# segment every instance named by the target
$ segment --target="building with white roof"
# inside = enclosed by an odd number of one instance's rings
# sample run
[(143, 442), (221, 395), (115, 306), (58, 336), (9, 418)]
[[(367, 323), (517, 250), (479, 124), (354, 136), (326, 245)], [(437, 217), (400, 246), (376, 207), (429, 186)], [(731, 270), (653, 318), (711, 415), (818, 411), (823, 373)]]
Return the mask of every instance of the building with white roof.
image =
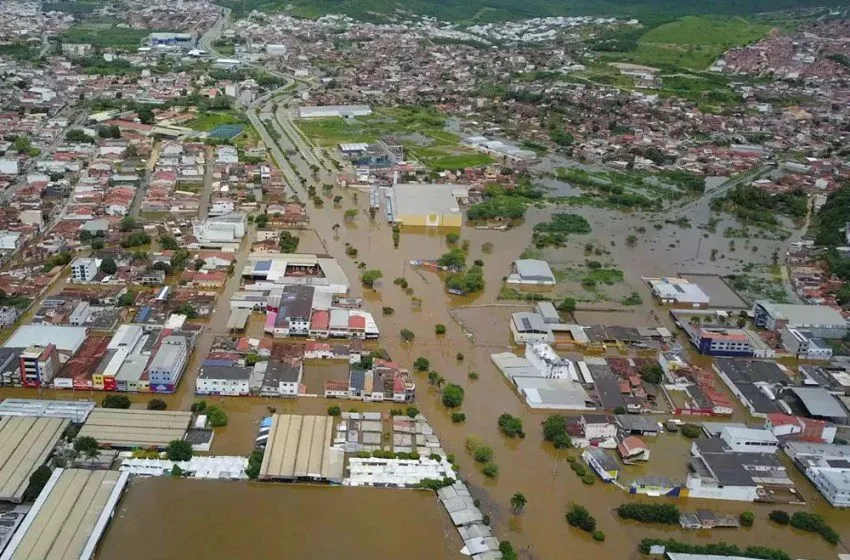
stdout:
[(242, 272), (243, 278), (253, 280), (257, 289), (269, 289), (289, 285), (305, 285), (312, 286), (317, 290), (342, 295), (348, 294), (350, 286), (348, 279), (336, 259), (328, 256), (320, 256), (309, 254), (264, 253), (261, 257), (252, 257), (247, 260)]
[(525, 352), (525, 357), (538, 371), (541, 376), (547, 378), (578, 380), (574, 363), (570, 360), (559, 356), (552, 347), (548, 344), (540, 342), (532, 342), (526, 345)]
[(848, 333), (848, 323), (837, 309), (829, 306), (819, 305), (793, 304), (779, 304), (764, 300), (756, 300), (752, 310), (755, 325), (778, 332), (785, 328), (801, 329), (810, 332), (812, 336), (827, 339), (843, 338)]
[(463, 223), (463, 215), (460, 210), (459, 199), (468, 199), (468, 188), (455, 184), (435, 184), (399, 183), (392, 186), (391, 201), (391, 221), (407, 226), (450, 227), (461, 227)]
[(247, 216), (242, 213), (232, 213), (211, 217), (205, 220), (193, 222), (193, 232), (201, 248), (215, 248), (219, 249), (226, 248), (237, 248), (245, 234), (247, 226)]
[(764, 429), (745, 428), (733, 426), (726, 426), (721, 431), (720, 437), (728, 444), (732, 451), (748, 453), (775, 453), (779, 446), (779, 441), (771, 431)]
[(328, 105), (324, 106), (307, 106), (299, 108), (298, 113), (300, 118), (347, 118), (367, 116), (372, 114), (371, 107), (364, 105)]
[(519, 259), (514, 262), (514, 272), (508, 276), (506, 283), (511, 284), (544, 285), (556, 285), (556, 280), (552, 271), (549, 265), (546, 261), (533, 259)]
[(710, 298), (698, 285), (681, 278), (671, 277), (666, 277), (662, 278), (652, 278), (646, 280), (653, 294), (662, 304), (685, 308), (707, 308), (710, 303)]

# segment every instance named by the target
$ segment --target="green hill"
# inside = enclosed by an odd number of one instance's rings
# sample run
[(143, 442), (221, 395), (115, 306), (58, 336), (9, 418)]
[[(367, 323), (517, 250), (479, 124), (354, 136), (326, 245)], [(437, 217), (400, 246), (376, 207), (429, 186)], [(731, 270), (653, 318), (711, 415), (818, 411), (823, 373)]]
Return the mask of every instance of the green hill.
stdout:
[(696, 14), (748, 14), (814, 7), (818, 6), (831, 7), (842, 5), (839, 0), (819, 0), (814, 3), (810, 0), (530, 0), (409, 0), (403, 2), (390, 0), (218, 0), (219, 4), (232, 8), (237, 18), (255, 9), (265, 11), (282, 11), (288, 6), (292, 6), (291, 14), (306, 17), (316, 17), (328, 13), (343, 13), (362, 20), (379, 20), (396, 12), (403, 12), (433, 16), (441, 20), (465, 22), (483, 22), (513, 20), (525, 18), (559, 15), (600, 15), (629, 17), (666, 16), (671, 17)]

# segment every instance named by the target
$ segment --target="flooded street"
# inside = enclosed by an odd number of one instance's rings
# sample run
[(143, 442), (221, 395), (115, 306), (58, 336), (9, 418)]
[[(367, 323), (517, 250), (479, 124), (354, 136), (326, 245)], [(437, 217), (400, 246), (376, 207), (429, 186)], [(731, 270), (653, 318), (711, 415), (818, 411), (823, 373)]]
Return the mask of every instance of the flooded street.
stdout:
[[(462, 476), (493, 521), (495, 537), (512, 541), (528, 558), (633, 559), (640, 538), (671, 537), (688, 541), (725, 541), (741, 545), (762, 544), (777, 547), (798, 558), (831, 560), (837, 551), (819, 537), (769, 523), (766, 516), (775, 506), (722, 501), (680, 499), (675, 502), (683, 510), (705, 507), (728, 513), (754, 510), (757, 519), (752, 529), (695, 532), (618, 522), (610, 510), (632, 498), (611, 484), (584, 485), (567, 466), (567, 451), (558, 452), (542, 441), (539, 425), (547, 413), (530, 411), (491, 362), (489, 354), (510, 348), (509, 312), (531, 307), (527, 304), (497, 300), (511, 264), (529, 246), (533, 226), (557, 211), (580, 213), (592, 224), (592, 234), (571, 237), (568, 246), (539, 252), (555, 266), (585, 261), (584, 245), (589, 242), (611, 253), (600, 259), (624, 271), (624, 292), (638, 291), (645, 304), (624, 309), (616, 301), (579, 307), (577, 321), (640, 326), (671, 324), (665, 312), (654, 306), (641, 277), (691, 272), (727, 273), (740, 267), (732, 253), (710, 262), (711, 248), (728, 251), (728, 240), (723, 238), (724, 222), (707, 238), (704, 230), (663, 223), (668, 216), (574, 207), (529, 209), (523, 224), (507, 232), (463, 228), (460, 239), (470, 242), (468, 260), (483, 259), (487, 289), (469, 298), (447, 295), (439, 273), (411, 268), (409, 260), (437, 258), (449, 249), (443, 230), (403, 230), (398, 249), (393, 248), (391, 228), (380, 215), (371, 223), (366, 205), (369, 194), (335, 190), (320, 209), (308, 203), (313, 231), (300, 232), (299, 252), (327, 253), (338, 258), (352, 285), (352, 296), (363, 298), (382, 330), (378, 345), (407, 368), (421, 355), (449, 382), (464, 386), (466, 423), (455, 425), (424, 374), (417, 374), (417, 406), (427, 417), (447, 452), (456, 455)], [(456, 558), (458, 545), (445, 546), (444, 533), (456, 538), (432, 494), (378, 489), (322, 488), (164, 479), (135, 482), (122, 503), (101, 547), (100, 559), (149, 558), (154, 545), (157, 558), (267, 556), (278, 554), (300, 558)], [(229, 415), (229, 425), (216, 430), (212, 453), (247, 455), (252, 449), (258, 421), (269, 412), (323, 414), (331, 403), (346, 409), (388, 411), (392, 405), (327, 400), (308, 397), (298, 399), (207, 397), (207, 402), (221, 406)], [(249, 253), (250, 241), (246, 238), (237, 256), (236, 273), (228, 281), (175, 394), (161, 396), (171, 409), (187, 409), (196, 398), (193, 393), (198, 368), (217, 335), (226, 334), (229, 296), (240, 286), (239, 273)], [(660, 474), (682, 482), (686, 475), (689, 441), (678, 434), (665, 434), (649, 442), (653, 457), (647, 466), (625, 468), (624, 481), (645, 474)], [(830, 508), (792, 466), (811, 510), (823, 514), (845, 539), (850, 538), (850, 512)], [(571, 501), (588, 507), (607, 537), (603, 545), (567, 525), (563, 516)], [(468, 435), (476, 435), (492, 446), (500, 473), (496, 479), (486, 479), (463, 446)], [(344, 368), (305, 364), (304, 383), (313, 394), (325, 379), (344, 373)], [(523, 418), (526, 439), (508, 440), (497, 429), (496, 417), (506, 412)], [(779, 242), (758, 239), (741, 259), (767, 264)], [(384, 273), (375, 290), (364, 290), (359, 282), (358, 262)], [(681, 208), (696, 226), (706, 221), (707, 200)], [(529, 501), (523, 516), (513, 516), (508, 499), (519, 490)], [(59, 399), (102, 398), (103, 394), (46, 391), (40, 396)], [(392, 281), (400, 276), (406, 278), (421, 306)], [(262, 321), (255, 314), (248, 331), (253, 336), (261, 336)], [(402, 343), (398, 332), (405, 327), (416, 333), (412, 343)], [(343, 220), (344, 210), (357, 206), (360, 215), (350, 222)], [(644, 226), (635, 247), (628, 247), (624, 239)], [(35, 396), (36, 391), (4, 390), (4, 395)], [(127, 394), (134, 403), (145, 403), (152, 395)], [(356, 260), (345, 256), (346, 243), (359, 250)], [(170, 536), (145, 546), (147, 534)], [(434, 324), (446, 324), (446, 335), (435, 335)], [(330, 203), (336, 193), (344, 196), (339, 208)], [(623, 309), (618, 314), (599, 311), (603, 306)], [(457, 321), (461, 321), (476, 337), (472, 341)], [(391, 316), (381, 314), (384, 306), (394, 308)], [(492, 243), (493, 252), (484, 252), (483, 244)], [(468, 378), (471, 371), (479, 372), (478, 380)], [(740, 412), (734, 420), (747, 420)]]

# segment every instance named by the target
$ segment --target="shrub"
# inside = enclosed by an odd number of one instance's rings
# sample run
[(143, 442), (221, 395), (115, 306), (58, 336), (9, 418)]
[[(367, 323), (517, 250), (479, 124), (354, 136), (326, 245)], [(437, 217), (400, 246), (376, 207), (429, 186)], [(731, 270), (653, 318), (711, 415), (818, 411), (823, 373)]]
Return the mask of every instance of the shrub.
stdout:
[(473, 452), (473, 456), (476, 462), (483, 463), (487, 463), (492, 461), (494, 453), (491, 447), (487, 445), (479, 445)]
[(442, 400), (443, 405), (449, 408), (456, 408), (462, 405), (464, 398), (464, 389), (458, 385), (454, 384), (447, 384), (443, 391)]
[(489, 462), (482, 467), (482, 473), (489, 478), (494, 478), (498, 476), (499, 472), (499, 467), (495, 463)]
[(484, 265), (484, 261), (481, 259), (475, 259), (474, 261), (474, 265), (478, 267), (483, 267)]
[(167, 403), (161, 399), (154, 398), (147, 403), (147, 409), (150, 410), (159, 410), (159, 411), (167, 409)]
[(429, 370), (430, 366), (429, 360), (423, 357), (420, 357), (415, 360), (413, 365), (416, 370), (422, 372)]
[(405, 342), (411, 342), (415, 337), (415, 333), (407, 328), (403, 328), (402, 330), (401, 328), (400, 335), (401, 339)]
[(768, 518), (778, 524), (783, 525), (788, 525), (790, 521), (790, 517), (788, 513), (782, 510), (774, 510), (769, 513)]
[(341, 415), (341, 410), (339, 406), (337, 405), (332, 405), (327, 408), (327, 412), (329, 416), (337, 417)]
[(456, 355), (457, 362), (458, 361), (463, 361), (465, 358), (464, 354), (460, 352), (459, 351)]
[(798, 511), (793, 514), (790, 519), (790, 525), (796, 528), (806, 531), (820, 534), (825, 540), (831, 544), (837, 544), (840, 539), (838, 532), (827, 524), (823, 516), (802, 511)]
[(631, 519), (642, 522), (648, 523), (679, 524), (680, 511), (676, 505), (669, 503), (624, 503), (616, 509), (618, 516), (625, 519)]
[(593, 474), (587, 473), (589, 474), (585, 474), (582, 478), (582, 482), (586, 485), (592, 485), (594, 484), (596, 479), (595, 478)]
[(454, 423), (461, 423), (465, 422), (466, 418), (466, 417), (465, 413), (459, 412), (452, 412), (451, 415), (451, 421)]
[(753, 513), (749, 511), (747, 511), (740, 514), (739, 519), (742, 526), (746, 527), (750, 527), (753, 525), (755, 517)]
[(600, 530), (597, 530), (593, 531), (592, 536), (593, 540), (599, 542), (603, 542), (605, 539), (605, 533)]
[(127, 396), (121, 395), (107, 395), (102, 401), (102, 407), (105, 408), (122, 409), (126, 409), (130, 408), (131, 404), (130, 400)]
[(582, 506), (573, 504), (564, 517), (571, 526), (577, 527), (587, 532), (592, 533), (596, 527), (596, 519), (591, 515), (587, 509)]
[(497, 422), (498, 427), (501, 433), (508, 437), (512, 438), (517, 437), (524, 438), (525, 434), (523, 431), (523, 427), (522, 420), (519, 418), (506, 413), (503, 413), (498, 417)]
[(501, 541), (499, 545), (499, 551), (501, 552), (503, 560), (517, 560), (518, 556), (517, 552), (509, 541)]
[(442, 324), (439, 324), (435, 325), (435, 333), (438, 335), (442, 335), (446, 333), (446, 326)]
[(475, 380), (479, 379), (479, 375), (477, 372), (473, 371), (471, 371), (470, 373), (469, 371), (468, 378), (471, 380)]

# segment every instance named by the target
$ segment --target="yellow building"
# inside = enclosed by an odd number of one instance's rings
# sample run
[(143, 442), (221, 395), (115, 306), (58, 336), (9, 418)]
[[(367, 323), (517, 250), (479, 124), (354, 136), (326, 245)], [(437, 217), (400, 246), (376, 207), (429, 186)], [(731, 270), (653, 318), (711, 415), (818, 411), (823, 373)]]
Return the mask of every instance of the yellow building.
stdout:
[(406, 226), (451, 227), (461, 228), (463, 221), (463, 215), (460, 209), (459, 200), (466, 200), (468, 196), (468, 188), (455, 184), (395, 184), (392, 189), (392, 221)]

